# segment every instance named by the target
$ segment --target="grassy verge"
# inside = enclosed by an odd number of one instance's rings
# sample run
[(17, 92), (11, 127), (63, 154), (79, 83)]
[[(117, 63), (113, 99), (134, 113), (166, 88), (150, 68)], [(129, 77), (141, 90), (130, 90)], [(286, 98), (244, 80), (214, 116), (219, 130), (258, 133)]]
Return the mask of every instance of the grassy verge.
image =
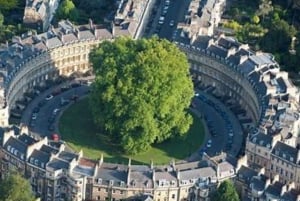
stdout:
[(66, 141), (69, 146), (76, 151), (83, 150), (84, 156), (94, 159), (99, 159), (102, 153), (105, 161), (117, 163), (122, 163), (126, 164), (128, 160), (128, 157), (131, 157), (133, 163), (140, 164), (144, 163), (149, 164), (152, 159), (155, 164), (162, 164), (169, 163), (172, 159), (179, 160), (184, 159), (197, 150), (204, 140), (204, 129), (201, 120), (193, 114), (194, 122), (185, 138), (175, 138), (153, 146), (151, 149), (144, 153), (132, 156), (125, 155), (121, 153), (119, 147), (111, 143), (107, 136), (98, 132), (93, 122), (91, 112), (88, 106), (88, 99), (86, 98), (76, 103), (66, 110), (60, 119), (59, 130), (63, 140)]

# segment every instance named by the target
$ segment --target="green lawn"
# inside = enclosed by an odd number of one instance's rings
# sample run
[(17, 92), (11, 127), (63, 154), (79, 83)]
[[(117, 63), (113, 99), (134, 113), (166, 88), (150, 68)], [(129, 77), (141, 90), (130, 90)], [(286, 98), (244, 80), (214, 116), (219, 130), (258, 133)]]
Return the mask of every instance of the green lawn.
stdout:
[(168, 163), (173, 159), (180, 160), (185, 158), (197, 150), (202, 143), (204, 138), (204, 130), (200, 119), (193, 115), (194, 121), (187, 136), (184, 139), (178, 138), (166, 141), (160, 144), (155, 145), (147, 152), (132, 156), (125, 155), (121, 153), (119, 148), (116, 145), (112, 144), (106, 136), (98, 132), (93, 122), (91, 112), (88, 106), (88, 99), (86, 98), (71, 106), (64, 112), (59, 121), (59, 130), (63, 141), (66, 141), (69, 146), (76, 151), (83, 150), (84, 156), (94, 159), (99, 159), (102, 153), (104, 157), (104, 161), (125, 164), (128, 162), (128, 157), (131, 157), (132, 163), (139, 164), (143, 163), (150, 164), (151, 159), (156, 164), (164, 164)]

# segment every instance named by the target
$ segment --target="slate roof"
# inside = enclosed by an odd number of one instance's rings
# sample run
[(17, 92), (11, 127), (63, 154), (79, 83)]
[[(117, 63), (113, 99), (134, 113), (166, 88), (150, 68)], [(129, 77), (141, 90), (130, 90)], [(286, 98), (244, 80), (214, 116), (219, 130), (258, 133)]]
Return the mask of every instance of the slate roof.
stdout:
[(38, 141), (33, 138), (25, 134), (23, 134), (17, 138), (19, 139), (19, 140), (28, 145), (31, 145), (37, 142)]
[(13, 137), (10, 137), (6, 143), (5, 142), (4, 149), (11, 153), (16, 157), (20, 159), (25, 161), (26, 159), (25, 157), (27, 149), (27, 145), (21, 141)]
[(242, 181), (245, 183), (243, 184), (247, 184), (249, 185), (251, 180), (253, 177), (258, 175), (258, 173), (251, 168), (244, 166), (240, 166), (242, 167), (238, 170), (237, 174), (237, 178)]
[[(102, 183), (103, 185), (107, 185), (120, 186), (122, 181), (123, 182), (126, 183), (127, 181), (127, 175), (128, 167), (123, 165), (113, 164), (107, 163), (103, 163), (97, 171), (95, 178), (99, 178), (102, 179)], [(111, 182), (113, 183), (110, 183)]]
[(284, 193), (281, 197), (282, 200), (287, 201), (298, 201), (298, 195), (300, 195), (299, 192), (298, 192), (294, 190), (290, 190), (290, 191)]
[(273, 140), (272, 136), (265, 134), (259, 132), (259, 133), (250, 137), (250, 141), (255, 144), (265, 147), (269, 148), (270, 150), (272, 147), (272, 138)]
[(64, 160), (70, 162), (74, 159), (77, 159), (78, 157), (78, 155), (70, 152), (65, 151), (61, 151), (58, 156), (59, 158)]
[(222, 58), (226, 58), (227, 56), (227, 50), (219, 46), (213, 45), (210, 46), (206, 49), (208, 50), (216, 55), (217, 55)]
[(251, 185), (252, 189), (256, 190), (257, 191), (263, 191), (265, 187), (265, 181), (264, 181), (258, 177), (253, 177), (250, 182), (251, 182)]
[(218, 45), (224, 48), (229, 49), (232, 47), (238, 48), (241, 44), (242, 43), (240, 43), (235, 39), (231, 37), (220, 37), (218, 41), (217, 40)]
[(47, 165), (47, 167), (49, 167), (53, 169), (54, 169), (54, 171), (62, 169), (68, 169), (69, 167), (69, 163), (59, 159), (55, 158), (51, 160)]
[(35, 149), (29, 157), (28, 162), (33, 165), (38, 167), (44, 169), (46, 168), (46, 164), (49, 162), (51, 155), (48, 153), (42, 152), (44, 151), (37, 150)]
[(129, 185), (133, 186), (133, 183), (135, 187), (144, 188), (149, 188), (153, 187), (152, 175), (152, 171), (148, 166), (136, 165), (132, 165), (130, 168), (130, 178)]
[(298, 163), (297, 159), (298, 153), (298, 152), (297, 148), (295, 148), (282, 142), (278, 141), (275, 145), (272, 151), (272, 154), (276, 156), (281, 158), (282, 159), (289, 161), (293, 163)]
[(268, 194), (266, 195), (271, 197), (274, 198), (280, 198), (280, 195), (283, 184), (279, 182), (275, 182), (274, 184), (270, 185), (266, 188), (265, 193)]
[(186, 180), (202, 178), (213, 178), (217, 176), (216, 173), (216, 171), (211, 167), (206, 167), (202, 168), (189, 170), (185, 170), (180, 172), (180, 179), (182, 180)]
[(42, 145), (41, 149), (40, 150), (40, 151), (50, 154), (50, 153), (57, 154), (58, 152), (58, 150), (50, 146), (46, 145)]

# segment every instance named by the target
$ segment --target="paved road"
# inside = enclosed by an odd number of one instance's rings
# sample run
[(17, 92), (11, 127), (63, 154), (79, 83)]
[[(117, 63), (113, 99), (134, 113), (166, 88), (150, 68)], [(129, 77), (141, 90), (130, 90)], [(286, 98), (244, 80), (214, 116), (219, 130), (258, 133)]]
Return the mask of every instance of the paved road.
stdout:
[[(214, 155), (223, 151), (224, 151), (233, 156), (237, 156), (242, 145), (243, 138), (241, 125), (238, 120), (234, 115), (221, 101), (210, 95), (199, 91), (199, 97), (195, 97), (194, 103), (196, 104), (196, 108), (205, 116), (206, 120), (206, 125), (211, 125), (211, 128), (208, 129), (209, 131), (214, 130), (215, 133), (214, 136), (210, 135), (210, 139), (212, 140), (212, 147), (205, 147), (204, 151), (210, 155)], [(229, 133), (231, 132), (228, 131), (229, 127), (232, 128), (232, 133), (230, 137)], [(212, 134), (212, 132), (209, 133)]]
[[(162, 16), (163, 11), (165, 6), (165, 0), (161, 0), (159, 6), (155, 15), (153, 18), (151, 29), (149, 32), (149, 36), (155, 33), (161, 38), (165, 38), (171, 40), (172, 38), (173, 33), (177, 26), (178, 22), (184, 22), (186, 11), (187, 13), (188, 5), (190, 4), (191, 0), (170, 0), (170, 4), (168, 7), (168, 11), (164, 17), (165, 17), (164, 24), (160, 25), (158, 23), (159, 17)], [(174, 20), (174, 26), (169, 25), (171, 20)]]
[[(72, 88), (59, 94), (55, 96), (50, 100), (45, 100), (46, 96), (50, 94), (54, 91), (60, 88), (61, 85), (50, 89), (44, 92), (37, 97), (29, 104), (24, 113), (21, 120), (22, 124), (28, 125), (30, 130), (31, 131), (40, 135), (41, 136), (49, 136), (55, 132), (57, 132), (57, 126), (56, 128), (57, 119), (59, 115), (64, 109), (66, 107), (73, 102), (75, 101), (70, 99), (74, 98), (76, 96), (80, 97), (85, 95), (88, 93), (89, 87), (85, 85), (79, 86), (81, 87)], [(39, 111), (37, 113), (37, 117), (34, 121), (32, 118), (32, 114), (35, 108), (39, 108)], [(61, 106), (61, 99), (67, 100), (71, 100), (70, 101), (69, 104), (65, 104), (64, 106)], [(54, 115), (54, 110), (59, 108), (59, 111)], [(54, 117), (53, 121), (49, 122), (50, 117)], [(45, 103), (39, 106), (40, 102)], [(67, 83), (62, 85), (68, 85)]]

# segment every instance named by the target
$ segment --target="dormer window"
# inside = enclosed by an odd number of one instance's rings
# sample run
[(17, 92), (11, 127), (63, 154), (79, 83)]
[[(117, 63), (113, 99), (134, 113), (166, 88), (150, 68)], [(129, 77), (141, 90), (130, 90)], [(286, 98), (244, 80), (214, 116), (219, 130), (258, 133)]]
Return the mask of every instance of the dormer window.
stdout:
[(97, 182), (98, 184), (102, 184), (102, 179), (100, 178), (98, 178)]

